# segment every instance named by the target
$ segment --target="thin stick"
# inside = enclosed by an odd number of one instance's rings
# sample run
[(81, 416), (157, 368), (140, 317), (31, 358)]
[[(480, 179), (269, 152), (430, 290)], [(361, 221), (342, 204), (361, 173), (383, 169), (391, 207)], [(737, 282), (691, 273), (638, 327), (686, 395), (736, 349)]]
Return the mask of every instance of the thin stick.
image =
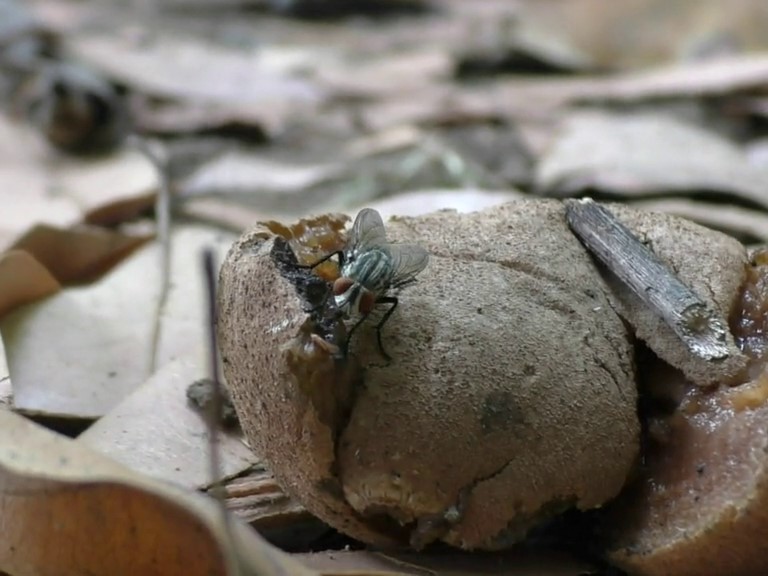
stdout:
[(217, 320), (216, 281), (216, 269), (214, 251), (210, 248), (206, 248), (203, 252), (203, 266), (207, 304), (207, 326), (209, 341), (209, 371), (210, 379), (213, 384), (211, 401), (206, 412), (206, 421), (210, 440), (209, 449), (209, 470), (212, 482), (209, 492), (219, 502), (226, 541), (234, 546), (233, 532), (223, 496), (223, 486), (218, 484), (221, 468), (218, 430), (222, 413), (223, 397), (218, 367), (218, 350), (216, 324)]
[(171, 237), (171, 203), (170, 180), (165, 149), (158, 150), (158, 145), (139, 136), (132, 135), (128, 140), (129, 144), (139, 151), (153, 166), (158, 173), (159, 181), (159, 191), (156, 199), (155, 210), (157, 222), (157, 234), (160, 247), (160, 292), (157, 307), (153, 321), (150, 357), (150, 373), (154, 373), (157, 369), (159, 343), (162, 330), (162, 321), (167, 303), (170, 289), (171, 259), (172, 254)]
[(726, 341), (727, 325), (723, 319), (702, 300), (666, 266), (605, 207), (587, 199), (566, 201), (566, 219), (573, 232), (592, 253), (655, 313), (664, 320), (692, 353), (706, 360), (724, 359), (730, 355)]

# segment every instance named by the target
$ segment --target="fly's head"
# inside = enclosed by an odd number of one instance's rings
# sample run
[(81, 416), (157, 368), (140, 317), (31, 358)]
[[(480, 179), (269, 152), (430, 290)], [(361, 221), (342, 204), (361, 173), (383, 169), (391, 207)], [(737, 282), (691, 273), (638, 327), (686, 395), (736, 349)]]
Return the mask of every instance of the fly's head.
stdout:
[(370, 313), (375, 305), (376, 301), (376, 295), (360, 283), (348, 277), (344, 276), (336, 280), (333, 285), (333, 290), (335, 302), (337, 307), (343, 314), (346, 318), (356, 315), (366, 315)]

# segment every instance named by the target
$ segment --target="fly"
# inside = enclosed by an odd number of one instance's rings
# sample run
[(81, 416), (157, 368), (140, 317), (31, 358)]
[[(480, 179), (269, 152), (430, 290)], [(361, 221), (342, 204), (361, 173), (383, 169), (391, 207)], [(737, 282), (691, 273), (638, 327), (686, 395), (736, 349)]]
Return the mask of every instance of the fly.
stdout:
[(417, 275), (427, 266), (429, 254), (423, 247), (413, 244), (398, 244), (388, 242), (384, 225), (380, 214), (375, 209), (367, 208), (359, 212), (351, 229), (347, 243), (343, 250), (329, 254), (311, 266), (313, 268), (337, 255), (341, 274), (333, 283), (333, 294), (337, 306), (345, 318), (360, 317), (349, 332), (347, 346), (354, 332), (378, 304), (390, 305), (377, 325), (377, 342), (382, 355), (388, 360), (392, 360), (383, 348), (380, 331), (398, 305), (398, 298), (391, 294), (415, 282)]

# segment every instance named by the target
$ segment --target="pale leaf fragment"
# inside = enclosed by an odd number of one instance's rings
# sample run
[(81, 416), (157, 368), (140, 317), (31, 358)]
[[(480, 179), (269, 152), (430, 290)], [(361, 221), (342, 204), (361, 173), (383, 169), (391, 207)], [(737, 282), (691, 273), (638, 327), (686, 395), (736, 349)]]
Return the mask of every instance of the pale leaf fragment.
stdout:
[[(161, 280), (159, 244), (150, 244), (96, 283), (85, 287), (70, 288), (47, 300), (20, 309), (5, 317), (0, 324), (14, 387), (16, 405), (19, 409), (32, 412), (94, 419), (107, 412), (149, 377), (154, 316), (158, 313)], [(221, 259), (232, 240), (232, 236), (198, 227), (189, 226), (177, 229), (172, 235), (171, 288), (163, 313), (157, 359), (160, 366), (176, 358), (197, 358), (206, 351), (205, 305), (199, 266), (199, 252), (203, 246), (215, 246)]]
[(194, 360), (176, 360), (163, 366), (140, 387), (78, 437), (78, 441), (121, 462), (137, 472), (191, 489), (199, 489), (215, 481), (240, 473), (258, 460), (244, 442), (239, 432), (221, 433), (218, 445), (221, 478), (211, 479), (207, 460), (204, 456), (209, 448), (210, 440), (203, 414), (191, 407), (186, 398), (186, 389), (191, 383), (205, 376), (206, 368)]

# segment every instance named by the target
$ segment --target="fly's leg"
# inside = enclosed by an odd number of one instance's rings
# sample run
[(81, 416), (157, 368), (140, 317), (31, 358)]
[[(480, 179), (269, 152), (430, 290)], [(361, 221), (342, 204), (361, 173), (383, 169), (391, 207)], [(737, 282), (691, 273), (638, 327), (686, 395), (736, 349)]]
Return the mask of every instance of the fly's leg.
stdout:
[(345, 344), (343, 347), (343, 355), (346, 357), (348, 353), (349, 347), (350, 342), (353, 334), (358, 327), (365, 321), (368, 315), (364, 315), (358, 320), (348, 332)]
[[(375, 304), (391, 304), (390, 308), (385, 313), (382, 318), (376, 326), (377, 336), (377, 344), (382, 355), (386, 360), (391, 361), (392, 359), (386, 352), (383, 346), (381, 335), (381, 330), (383, 326), (387, 321), (394, 311), (398, 304), (398, 298), (391, 296), (386, 297), (378, 297)], [(367, 319), (368, 315), (365, 315), (356, 322), (350, 330), (347, 337), (343, 350), (344, 357), (348, 352), (350, 342), (353, 334), (360, 325)]]
[(393, 296), (378, 297), (375, 304), (391, 304), (390, 307), (376, 326), (377, 334), (377, 341), (379, 349), (382, 355), (386, 360), (391, 361), (392, 359), (385, 351), (382, 343), (381, 334), (381, 330), (384, 324), (385, 324), (396, 308), (398, 304), (398, 298)]
[(304, 269), (313, 269), (323, 263), (329, 260), (335, 256), (338, 256), (339, 265), (340, 269), (344, 266), (344, 251), (335, 251), (328, 254), (319, 260), (312, 264), (308, 265), (297, 265), (297, 268)]

